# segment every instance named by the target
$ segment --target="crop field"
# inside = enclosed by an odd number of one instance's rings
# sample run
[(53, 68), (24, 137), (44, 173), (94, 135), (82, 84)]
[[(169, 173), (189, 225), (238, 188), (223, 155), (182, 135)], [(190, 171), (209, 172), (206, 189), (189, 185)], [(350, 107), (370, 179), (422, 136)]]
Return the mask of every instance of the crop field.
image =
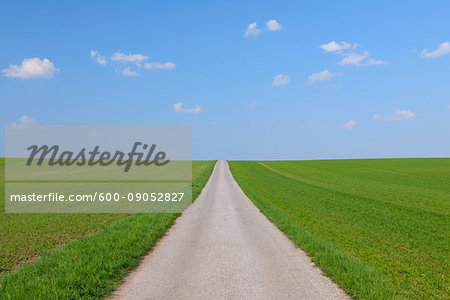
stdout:
[[(4, 214), (4, 159), (0, 159), (0, 198), (1, 202), (0, 219), (0, 276), (0, 299), (18, 296), (24, 291), (36, 298), (56, 297), (65, 298), (94, 298), (107, 295), (115, 285), (119, 283), (129, 270), (137, 265), (141, 256), (146, 253), (167, 230), (179, 214), (139, 214), (135, 215), (121, 214)], [(197, 197), (210, 175), (215, 162), (209, 161), (194, 161), (192, 169), (193, 177), (193, 200)], [(23, 265), (18, 271), (10, 272)]]
[(375, 299), (404, 297), (418, 299), (449, 299), (449, 262), (450, 158), (436, 159), (391, 159), (357, 160), (291, 161), (234, 161), (229, 163), (232, 174), (242, 189), (262, 212), (296, 244), (303, 249), (324, 272), (355, 298)]

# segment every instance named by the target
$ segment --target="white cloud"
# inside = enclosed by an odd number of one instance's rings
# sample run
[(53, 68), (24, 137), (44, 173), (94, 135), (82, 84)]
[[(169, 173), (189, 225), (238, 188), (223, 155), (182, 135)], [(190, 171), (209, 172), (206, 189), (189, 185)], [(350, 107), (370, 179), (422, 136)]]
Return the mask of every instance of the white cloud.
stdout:
[[(259, 28), (257, 28), (257, 24), (258, 23), (254, 22), (250, 24), (249, 24), (245, 33), (244, 37), (256, 36), (262, 33), (262, 30)], [(276, 31), (280, 31), (282, 28), (281, 24), (279, 24), (276, 20), (272, 19), (270, 20), (268, 20), (265, 24), (267, 32), (268, 31), (274, 32)]]
[[(134, 65), (138, 68), (151, 69), (161, 69), (170, 70), (176, 67), (175, 63), (171, 62), (163, 62), (165, 63), (158, 62), (154, 62), (148, 61), (149, 57), (141, 54), (124, 54), (119, 51), (112, 54), (111, 59), (115, 66), (121, 68), (125, 68), (120, 72), (125, 76), (137, 76), (140, 74), (136, 71), (134, 71), (130, 68)], [(99, 52), (94, 50), (90, 50), (90, 56), (98, 63), (102, 65), (107, 65), (107, 58), (99, 54)]]
[(275, 20), (271, 20), (267, 21), (265, 25), (266, 25), (266, 28), (270, 31), (278, 31), (282, 29), (282, 26)]
[(431, 51), (431, 53), (428, 49), (424, 49), (421, 53), (421, 57), (426, 58), (433, 58), (441, 56), (450, 53), (450, 42), (446, 41), (448, 42), (443, 42), (435, 51)]
[(332, 41), (326, 44), (320, 45), (320, 49), (321, 48), (326, 52), (341, 52), (344, 50), (352, 48), (352, 46), (351, 44), (344, 41), (337, 43), (334, 41)]
[(356, 121), (354, 120), (350, 120), (346, 122), (344, 122), (343, 127), (347, 130), (351, 130), (355, 127), (353, 126), (356, 126)]
[(15, 123), (11, 124), (11, 126), (16, 128), (21, 127), (27, 126), (34, 125), (36, 124), (36, 120), (27, 116), (28, 115), (24, 115), (18, 119)]
[(106, 57), (102, 56), (98, 56), (96, 59), (97, 63), (98, 63), (102, 65), (106, 65), (107, 61), (106, 62)]
[(172, 69), (176, 67), (176, 66), (174, 63), (170, 62), (163, 63), (157, 62), (149, 62), (151, 63), (146, 63), (142, 66), (146, 69)]
[(141, 63), (146, 60), (148, 59), (148, 57), (141, 54), (127, 54), (129, 55), (124, 54), (119, 51), (110, 56), (112, 61), (124, 62)]
[(286, 85), (290, 82), (290, 78), (286, 75), (280, 74), (276, 76), (275, 76), (272, 83), (273, 86), (277, 86)]
[(366, 66), (377, 65), (382, 65), (387, 64), (387, 61), (379, 60), (371, 58), (369, 58), (365, 64), (362, 65)]
[(42, 60), (36, 57), (34, 58), (25, 58), (20, 66), (14, 65), (9, 65), (9, 68), (0, 71), (8, 77), (25, 79), (34, 78), (40, 78), (49, 79), (53, 77), (55, 73), (59, 71), (50, 60), (46, 59), (46, 58)]
[(329, 80), (337, 75), (338, 74), (332, 74), (329, 70), (325, 70), (318, 73), (314, 73), (312, 74), (308, 77), (309, 81), (310, 84), (321, 81), (324, 81)]
[(387, 64), (387, 62), (386, 61), (378, 60), (371, 58), (369, 58), (370, 55), (368, 51), (364, 51), (363, 54), (353, 53), (355, 52), (345, 53), (341, 55), (345, 57), (338, 63), (341, 65), (366, 66), (377, 65), (383, 64)]
[(199, 105), (195, 105), (195, 108), (189, 107), (183, 107), (183, 104), (181, 103), (177, 103), (173, 105), (175, 112), (184, 113), (191, 113), (196, 114), (200, 112), (201, 111), (201, 107)]
[(122, 72), (121, 71), (122, 75), (127, 76), (138, 76), (137, 72), (133, 71), (132, 71), (130, 67), (125, 68)]
[(395, 115), (374, 115), (373, 118), (376, 121), (386, 122), (393, 121), (412, 120), (415, 118), (416, 114), (410, 110), (403, 110), (397, 109)]
[(245, 37), (254, 36), (259, 35), (261, 32), (261, 30), (255, 27), (257, 26), (256, 22), (254, 22), (249, 25), (245, 33)]
[(360, 66), (363, 60), (367, 58), (369, 54), (368, 51), (366, 51), (362, 54), (352, 53), (347, 53), (343, 55), (345, 56), (339, 63), (339, 64), (344, 65), (353, 65)]
[(91, 58), (95, 59), (97, 63), (102, 65), (106, 65), (107, 61), (106, 57), (100, 55), (98, 51), (91, 50), (90, 53)]
[(353, 48), (354, 49), (360, 45), (358, 44), (353, 44), (343, 41), (339, 43), (334, 41), (328, 42), (330, 43), (319, 45), (325, 52), (334, 52), (343, 57), (339, 63), (341, 65), (366, 66), (378, 65), (387, 64), (386, 61), (374, 59), (370, 57), (369, 51), (365, 51), (361, 54), (354, 52)]

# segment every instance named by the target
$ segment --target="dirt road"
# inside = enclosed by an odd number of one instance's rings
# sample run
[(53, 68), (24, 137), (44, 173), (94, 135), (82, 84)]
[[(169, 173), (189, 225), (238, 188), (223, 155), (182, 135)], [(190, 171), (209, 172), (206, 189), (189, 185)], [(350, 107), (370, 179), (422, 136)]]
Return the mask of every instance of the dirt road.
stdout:
[(321, 274), (320, 270), (314, 267), (309, 258), (279, 231), (253, 204), (245, 195), (234, 180), (225, 161), (218, 162), (210, 179), (199, 197), (183, 214), (169, 232), (143, 261), (139, 268), (128, 277), (123, 286), (114, 294), (117, 299), (349, 299), (331, 280)]

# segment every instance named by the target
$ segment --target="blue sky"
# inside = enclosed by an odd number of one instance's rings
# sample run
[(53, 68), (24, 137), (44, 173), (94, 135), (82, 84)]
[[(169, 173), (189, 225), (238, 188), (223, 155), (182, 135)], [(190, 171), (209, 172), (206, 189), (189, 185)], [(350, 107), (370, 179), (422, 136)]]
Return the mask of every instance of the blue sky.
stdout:
[[(2, 104), (0, 119), (2, 127), (21, 122), (47, 125), (63, 124), (136, 125), (193, 124), (193, 159), (308, 159), (386, 157), (415, 157), (450, 156), (450, 32), (450, 1), (312, 1), (308, 4), (297, 1), (199, 1), (195, 4), (184, 1), (11, 1), (3, 3), (0, 13), (0, 100)], [(0, 134), (1, 156), (4, 148), (4, 130)]]

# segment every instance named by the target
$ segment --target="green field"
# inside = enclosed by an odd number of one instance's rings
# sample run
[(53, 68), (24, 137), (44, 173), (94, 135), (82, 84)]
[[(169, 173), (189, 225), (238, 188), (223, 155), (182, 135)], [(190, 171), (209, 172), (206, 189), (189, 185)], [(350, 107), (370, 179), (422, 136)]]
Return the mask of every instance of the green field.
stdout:
[[(21, 298), (26, 293), (30, 299), (43, 298), (59, 298), (63, 299), (94, 298), (105, 296), (120, 283), (129, 270), (137, 265), (141, 257), (150, 250), (155, 243), (167, 230), (179, 214), (137, 214), (133, 215), (121, 214), (4, 214), (4, 160), (0, 159), (1, 184), (0, 239), (0, 271), (3, 275), (0, 279), (0, 299)], [(193, 176), (193, 200), (197, 197), (210, 175), (215, 162), (207, 161), (194, 161), (192, 170)], [(12, 271), (22, 265), (17, 271)]]
[(381, 299), (402, 297), (420, 299), (449, 299), (449, 251), (450, 171), (450, 158), (436, 159), (393, 159), (359, 160), (291, 161), (250, 161), (230, 162), (230, 168), (236, 181), (257, 207), (296, 244), (307, 252), (318, 266), (354, 298), (368, 299)]

